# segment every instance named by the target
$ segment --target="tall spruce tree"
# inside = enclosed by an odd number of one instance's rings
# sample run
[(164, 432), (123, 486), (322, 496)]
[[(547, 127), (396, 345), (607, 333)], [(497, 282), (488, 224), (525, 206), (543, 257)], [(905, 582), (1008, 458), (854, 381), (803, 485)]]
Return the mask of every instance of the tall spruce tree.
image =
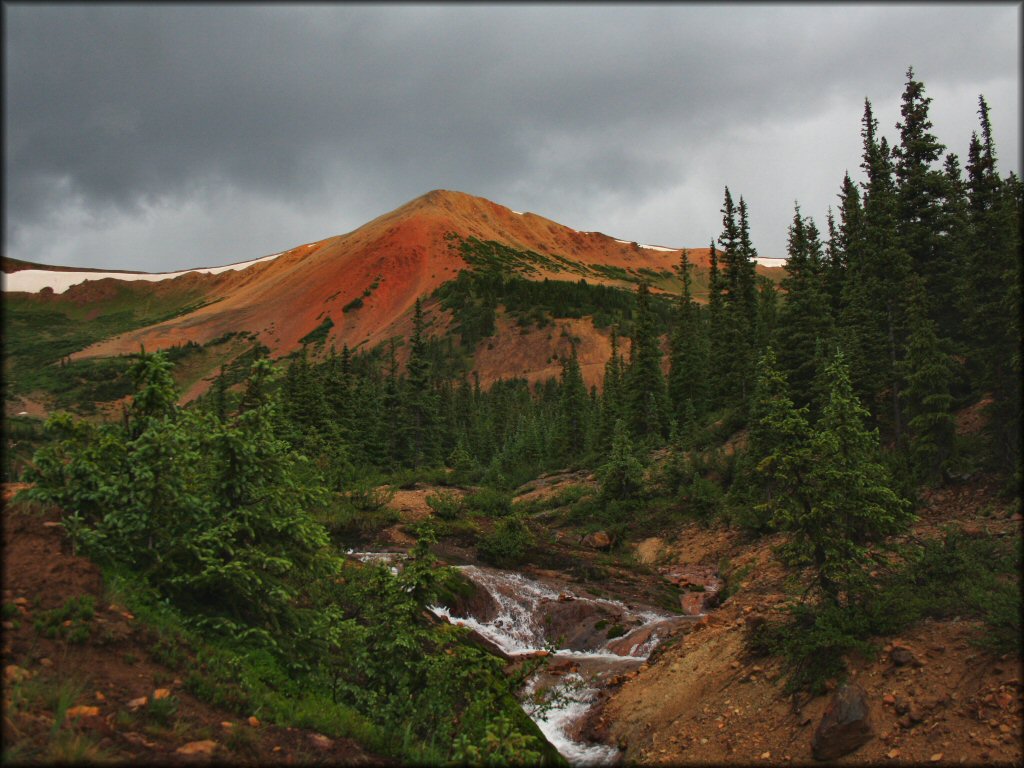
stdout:
[(834, 346), (834, 326), (831, 313), (820, 237), (812, 219), (802, 217), (798, 204), (789, 230), (787, 274), (781, 283), (786, 292), (786, 299), (781, 309), (778, 330), (780, 364), (787, 375), (795, 402), (800, 406), (809, 405), (815, 398), (814, 385), (816, 372), (823, 367), (823, 361), (817, 356), (824, 350)]
[(972, 242), (963, 282), (967, 299), (968, 359), (977, 388), (990, 392), (994, 400), (993, 417), (990, 421), (990, 432), (1000, 459), (1019, 471), (1021, 406), (1020, 354), (1021, 336), (1019, 311), (1021, 227), (1020, 184), (1012, 174), (1008, 183), (1001, 179), (996, 168), (996, 154), (987, 102), (979, 96), (980, 139), (976, 132), (972, 137), (967, 163), (969, 208)]
[(902, 121), (895, 125), (900, 133), (900, 142), (893, 150), (895, 180), (897, 189), (898, 230), (902, 247), (907, 254), (914, 272), (923, 283), (930, 304), (929, 315), (932, 319), (953, 326), (956, 321), (949, 298), (954, 294), (954, 266), (948, 242), (940, 227), (946, 183), (942, 171), (936, 166), (945, 148), (930, 131), (932, 126), (928, 113), (931, 99), (924, 96), (924, 83), (914, 79), (913, 68), (908, 68), (901, 108)]
[(760, 531), (769, 530), (775, 518), (783, 517), (788, 506), (806, 510), (810, 505), (805, 482), (813, 460), (810, 450), (811, 431), (807, 419), (807, 408), (797, 408), (790, 397), (788, 383), (780, 369), (774, 349), (770, 346), (759, 359), (757, 374), (751, 405), (748, 447), (738, 458), (737, 478), (730, 490), (730, 506), (737, 510), (738, 522), (745, 527)]
[(668, 420), (667, 398), (661, 365), (662, 351), (656, 329), (654, 316), (650, 306), (650, 293), (647, 283), (641, 283), (638, 287), (636, 297), (636, 315), (630, 353), (630, 364), (626, 373), (625, 390), (626, 410), (633, 435), (640, 439), (650, 439), (657, 441), (667, 436)]
[(905, 384), (902, 391), (907, 418), (908, 446), (911, 463), (919, 481), (933, 482), (939, 479), (944, 464), (952, 454), (955, 435), (955, 425), (952, 412), (953, 398), (950, 391), (953, 376), (951, 358), (942, 347), (936, 332), (935, 324), (927, 315), (923, 286), (918, 282), (910, 309), (910, 332), (907, 357), (903, 365)]
[(898, 207), (890, 153), (886, 138), (876, 139), (877, 124), (869, 101), (865, 100), (862, 135), (864, 142), (863, 167), (868, 178), (864, 185), (863, 219), (857, 244), (856, 260), (851, 258), (845, 289), (843, 318), (845, 346), (849, 351), (852, 369), (856, 372), (855, 387), (880, 423), (886, 426), (888, 434), (898, 443), (902, 438), (902, 417), (900, 405), (898, 365), (903, 356), (906, 330), (906, 299), (912, 270), (906, 251), (902, 248), (898, 228)]
[(708, 327), (710, 404), (718, 406), (724, 402), (729, 369), (728, 362), (728, 344), (724, 316), (724, 293), (717, 248), (712, 240), (709, 250)]
[(861, 406), (853, 390), (844, 356), (840, 352), (827, 367), (824, 378), (829, 382), (829, 399), (811, 434), (802, 413), (786, 395), (784, 377), (771, 367), (771, 358), (762, 363), (762, 387), (757, 409), (756, 451), (759, 474), (777, 486), (764, 508), (771, 511), (773, 525), (791, 533), (789, 548), (813, 564), (818, 591), (825, 600), (835, 604), (862, 594), (869, 562), (868, 544), (901, 531), (911, 520), (910, 504), (893, 490), (891, 478), (882, 462), (877, 431), (866, 428), (867, 411)]
[(755, 355), (757, 306), (755, 280), (755, 263), (756, 253), (750, 240), (747, 207), (742, 197), (738, 206), (734, 205), (730, 191), (726, 188), (722, 210), (723, 218), (723, 229), (718, 241), (723, 249), (721, 255), (721, 283), (723, 303), (717, 330), (716, 366), (719, 372), (717, 383), (722, 387), (724, 403), (745, 408), (750, 384), (753, 379)]
[(558, 421), (559, 428), (555, 434), (555, 453), (561, 461), (574, 461), (583, 456), (586, 450), (587, 435), (590, 418), (590, 403), (578, 361), (576, 345), (572, 342), (570, 357), (564, 361), (561, 376)]
[(687, 250), (683, 249), (680, 259), (679, 271), (683, 285), (677, 305), (670, 343), (670, 370), (668, 378), (668, 393), (674, 419), (681, 425), (689, 414), (690, 419), (699, 418), (707, 409), (708, 368), (708, 342), (699, 307), (692, 297), (692, 285), (691, 268)]
[(432, 466), (440, 460), (440, 447), (437, 440), (438, 414), (437, 396), (432, 387), (431, 367), (426, 350), (426, 345), (423, 335), (425, 323), (421, 303), (418, 298), (414, 304), (413, 333), (410, 342), (410, 354), (406, 365), (407, 375), (404, 391), (403, 421), (400, 431), (405, 434), (406, 458), (411, 466)]

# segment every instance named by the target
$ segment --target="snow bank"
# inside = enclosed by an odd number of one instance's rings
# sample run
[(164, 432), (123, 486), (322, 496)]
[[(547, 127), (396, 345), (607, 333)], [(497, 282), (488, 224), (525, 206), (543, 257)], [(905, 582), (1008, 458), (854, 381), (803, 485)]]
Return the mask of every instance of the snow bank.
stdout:
[[(637, 246), (644, 249), (665, 252), (673, 252), (681, 249), (677, 249), (660, 246), (637, 243)], [(616, 238), (612, 238), (617, 242), (628, 245), (632, 244), (632, 241), (627, 241)]]
[(174, 278), (193, 272), (209, 274), (219, 274), (223, 272), (241, 270), (258, 263), (273, 260), (282, 254), (279, 253), (256, 259), (218, 267), (202, 268), (166, 273), (126, 272), (59, 271), (35, 269), (24, 270), (2, 274), (2, 291), (7, 292), (27, 292), (34, 293), (48, 287), (56, 293), (63, 293), (74, 285), (85, 281), (109, 278), (127, 281), (141, 280), (155, 282)]

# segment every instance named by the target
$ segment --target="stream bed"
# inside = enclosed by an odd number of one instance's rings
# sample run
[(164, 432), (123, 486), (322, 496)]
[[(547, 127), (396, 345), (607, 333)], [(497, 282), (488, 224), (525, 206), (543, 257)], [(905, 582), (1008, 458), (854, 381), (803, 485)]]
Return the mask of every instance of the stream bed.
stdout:
[[(688, 619), (651, 608), (627, 605), (617, 600), (581, 596), (559, 584), (527, 578), (521, 574), (476, 566), (459, 566), (460, 572), (486, 592), (489, 600), (476, 602), (472, 616), (441, 606), (431, 606), (432, 613), (476, 632), (512, 659), (547, 654), (548, 663), (530, 678), (524, 691), (524, 708), (555, 748), (573, 765), (604, 765), (616, 763), (621, 755), (616, 747), (585, 741), (580, 732), (585, 716), (600, 699), (602, 689), (615, 678), (640, 666), (661, 641)], [(535, 694), (544, 691), (553, 704), (541, 708), (534, 702)]]
[[(527, 682), (522, 694), (523, 707), (548, 740), (572, 765), (612, 765), (620, 760), (620, 751), (614, 746), (587, 741), (581, 733), (587, 714), (600, 702), (603, 690), (618, 677), (641, 666), (660, 642), (693, 619), (644, 606), (631, 606), (617, 600), (580, 595), (554, 579), (541, 580), (526, 577), (520, 573), (473, 565), (454, 566), (480, 589), (471, 604), (452, 609), (446, 606), (430, 606), (431, 613), (452, 623), (466, 627), (510, 659), (545, 656), (547, 662)], [(396, 573), (406, 555), (392, 552), (351, 552), (347, 554), (362, 561), (387, 565)]]

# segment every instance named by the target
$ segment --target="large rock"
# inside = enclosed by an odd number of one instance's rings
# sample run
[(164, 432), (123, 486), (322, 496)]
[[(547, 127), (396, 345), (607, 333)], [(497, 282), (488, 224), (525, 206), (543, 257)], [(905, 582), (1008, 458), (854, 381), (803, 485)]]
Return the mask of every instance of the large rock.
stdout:
[(718, 593), (705, 591), (703, 592), (686, 592), (680, 596), (680, 605), (684, 614), (691, 616), (699, 616), (705, 613), (717, 603)]
[(872, 738), (874, 734), (870, 719), (866, 693), (858, 684), (847, 684), (839, 688), (828, 705), (813, 738), (812, 745), (812, 756), (817, 760), (833, 760), (856, 750)]
[(700, 615), (718, 604), (721, 590), (724, 586), (724, 581), (713, 566), (701, 565), (677, 565), (660, 569), (664, 579), (686, 591), (680, 597), (681, 609), (688, 615)]

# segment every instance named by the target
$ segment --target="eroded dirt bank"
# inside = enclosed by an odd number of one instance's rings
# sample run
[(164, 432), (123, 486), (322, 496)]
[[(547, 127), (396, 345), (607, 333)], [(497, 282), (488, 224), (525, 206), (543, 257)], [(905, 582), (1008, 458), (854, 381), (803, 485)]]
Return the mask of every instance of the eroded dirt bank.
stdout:
[[(832, 695), (811, 698), (787, 696), (778, 662), (746, 656), (743, 639), (752, 621), (778, 614), (787, 600), (785, 574), (771, 554), (782, 539), (771, 537), (746, 544), (736, 532), (690, 524), (681, 529), (662, 560), (685, 563), (718, 563), (727, 557), (737, 573), (747, 572), (737, 593), (676, 642), (667, 644), (613, 693), (590, 725), (592, 733), (623, 748), (625, 762), (670, 764), (749, 763), (814, 763), (810, 744)], [(954, 618), (948, 621), (924, 621), (900, 635), (878, 639), (879, 657), (850, 659), (850, 682), (864, 688), (873, 735), (861, 748), (835, 761), (839, 763), (1020, 764), (1024, 755), (1021, 745), (1022, 671), (1020, 658), (993, 655), (971, 642), (985, 632), (981, 623)], [(990, 487), (949, 489), (929, 494), (911, 536), (935, 535), (942, 525), (956, 525), (967, 535), (1021, 536), (1020, 516), (995, 497)], [(979, 511), (987, 504), (997, 512), (986, 519)]]

